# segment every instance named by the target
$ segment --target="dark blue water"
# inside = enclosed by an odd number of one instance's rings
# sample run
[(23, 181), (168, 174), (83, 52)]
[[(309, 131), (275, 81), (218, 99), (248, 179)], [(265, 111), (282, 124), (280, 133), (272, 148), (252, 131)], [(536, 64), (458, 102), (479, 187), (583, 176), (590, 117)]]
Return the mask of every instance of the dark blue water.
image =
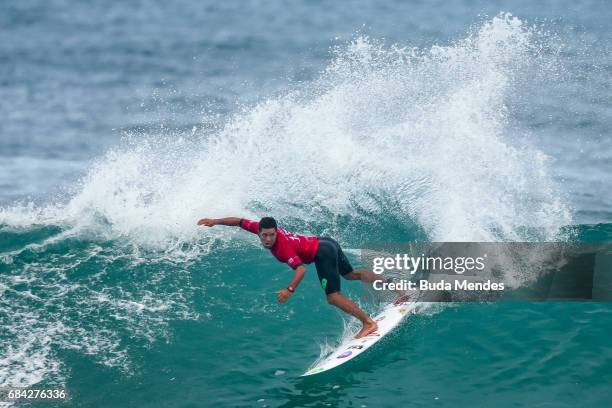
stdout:
[[(320, 346), (340, 339), (344, 319), (326, 304), (311, 272), (288, 306), (275, 304), (274, 291), (286, 285), (291, 273), (240, 231), (195, 228), (198, 217), (275, 215), (288, 229), (304, 233), (333, 235), (350, 251), (369, 241), (547, 241), (572, 238), (588, 243), (612, 239), (611, 48), (612, 10), (605, 1), (563, 2), (275, 2), (63, 2), (19, 1), (0, 5), (0, 386), (56, 385), (69, 389), (73, 406), (219, 406), (382, 406), (408, 403), (418, 406), (607, 406), (612, 378), (612, 351), (607, 340), (611, 309), (608, 303), (470, 305), (429, 309), (411, 319), (372, 353), (318, 379), (296, 378), (320, 355)], [(356, 299), (359, 285), (345, 288)]]

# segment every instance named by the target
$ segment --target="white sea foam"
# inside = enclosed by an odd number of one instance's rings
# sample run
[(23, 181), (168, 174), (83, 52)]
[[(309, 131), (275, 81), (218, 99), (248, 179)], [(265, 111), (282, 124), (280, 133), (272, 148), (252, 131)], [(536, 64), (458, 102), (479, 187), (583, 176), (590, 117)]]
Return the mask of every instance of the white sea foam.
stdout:
[(526, 81), (542, 59), (535, 44), (534, 31), (510, 14), (501, 14), (473, 30), (464, 40), (423, 50), (384, 45), (360, 36), (345, 48), (335, 50), (335, 57), (317, 81), (280, 96), (272, 97), (233, 115), (217, 133), (190, 138), (169, 134), (164, 137), (131, 137), (96, 162), (65, 203), (39, 207), (24, 205), (0, 209), (0, 223), (15, 226), (31, 224), (58, 224), (167, 249), (180, 248), (182, 243), (193, 243), (204, 237), (225, 237), (231, 232), (195, 227), (195, 221), (202, 216), (259, 216), (264, 211), (280, 218), (294, 216), (308, 222), (321, 221), (322, 214), (356, 215), (356, 206), (378, 217), (384, 212), (375, 196), (396, 203), (394, 218), (422, 227), (432, 241), (546, 240), (554, 237), (559, 227), (571, 223), (570, 212), (550, 174), (550, 157), (524, 143), (525, 135), (514, 135), (509, 126), (507, 99), (519, 81)]
[[(30, 386), (44, 380), (48, 383), (63, 384), (66, 372), (57, 350), (73, 350), (89, 356), (98, 363), (115, 368), (129, 375), (135, 368), (129, 357), (128, 348), (132, 345), (125, 342), (126, 334), (134, 342), (154, 342), (169, 336), (167, 329), (168, 322), (175, 319), (198, 319), (198, 314), (191, 310), (188, 298), (193, 288), (189, 281), (189, 274), (176, 267), (171, 277), (166, 276), (163, 269), (150, 264), (140, 272), (135, 268), (128, 270), (112, 266), (122, 257), (106, 253), (117, 249), (109, 246), (105, 250), (93, 243), (82, 249), (74, 248), (59, 254), (55, 252), (59, 247), (49, 244), (50, 252), (41, 254), (40, 260), (24, 262), (20, 255), (7, 273), (0, 275), (0, 322), (5, 331), (0, 349), (0, 386), (23, 387)], [(41, 248), (33, 245), (29, 250), (33, 254)], [(138, 279), (139, 273), (145, 276), (133, 286), (133, 281)], [(115, 276), (118, 272), (123, 276), (118, 280)], [(33, 255), (25, 253), (26, 259)]]

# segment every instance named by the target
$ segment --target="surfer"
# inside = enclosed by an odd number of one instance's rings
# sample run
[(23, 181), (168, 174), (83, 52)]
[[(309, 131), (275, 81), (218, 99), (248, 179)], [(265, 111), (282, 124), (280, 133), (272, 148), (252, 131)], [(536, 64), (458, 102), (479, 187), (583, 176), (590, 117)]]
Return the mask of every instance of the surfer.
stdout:
[(281, 262), (286, 263), (295, 271), (293, 279), (287, 287), (277, 292), (277, 298), (280, 303), (285, 303), (292, 295), (301, 281), (306, 271), (305, 264), (315, 263), (319, 280), (327, 298), (328, 303), (337, 307), (360, 320), (363, 326), (354, 338), (360, 338), (375, 332), (378, 328), (377, 323), (351, 300), (340, 293), (340, 276), (348, 280), (359, 280), (370, 283), (378, 280), (382, 280), (381, 276), (364, 269), (354, 269), (349, 262), (338, 243), (330, 237), (303, 236), (288, 232), (278, 227), (275, 219), (271, 217), (265, 217), (258, 221), (234, 217), (216, 219), (202, 218), (196, 224), (211, 227), (217, 225), (238, 226), (247, 231), (257, 234), (263, 246), (271, 251), (274, 256)]

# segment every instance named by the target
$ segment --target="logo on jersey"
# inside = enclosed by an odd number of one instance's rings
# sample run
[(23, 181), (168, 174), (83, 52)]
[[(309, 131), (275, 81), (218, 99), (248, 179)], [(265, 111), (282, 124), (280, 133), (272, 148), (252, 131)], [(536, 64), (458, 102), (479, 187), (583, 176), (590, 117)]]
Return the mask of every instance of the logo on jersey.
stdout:
[(285, 231), (284, 231), (287, 238), (292, 239), (290, 240), (295, 240), (299, 241), (300, 239), (300, 237), (293, 233), (289, 233)]

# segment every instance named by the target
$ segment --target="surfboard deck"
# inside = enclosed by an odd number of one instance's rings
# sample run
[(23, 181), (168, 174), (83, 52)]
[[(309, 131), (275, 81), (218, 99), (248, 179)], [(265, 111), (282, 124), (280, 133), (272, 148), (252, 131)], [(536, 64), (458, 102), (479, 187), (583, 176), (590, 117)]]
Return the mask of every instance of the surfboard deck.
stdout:
[(326, 357), (318, 362), (307, 370), (302, 376), (308, 376), (321, 373), (330, 370), (351, 360), (367, 350), (401, 323), (404, 318), (417, 307), (417, 302), (412, 301), (408, 301), (397, 305), (391, 304), (385, 307), (374, 319), (378, 324), (378, 330), (371, 334), (362, 338), (358, 339), (351, 338), (341, 344)]

